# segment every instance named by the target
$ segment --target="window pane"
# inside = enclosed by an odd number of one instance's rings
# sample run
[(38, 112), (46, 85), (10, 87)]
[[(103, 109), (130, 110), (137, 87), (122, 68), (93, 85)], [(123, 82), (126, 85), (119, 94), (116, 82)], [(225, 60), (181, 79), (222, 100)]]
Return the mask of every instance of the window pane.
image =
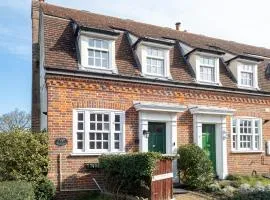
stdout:
[(95, 60), (95, 66), (100, 67), (101, 65), (101, 59), (97, 58)]
[(117, 140), (119, 140), (119, 133), (115, 133), (114, 135), (114, 139)]
[(120, 122), (120, 115), (115, 115), (115, 122)]
[(93, 66), (94, 66), (94, 58), (89, 58), (88, 61), (88, 65)]
[(96, 41), (96, 45), (94, 45), (98, 48), (101, 48), (101, 40), (96, 40), (95, 43)]
[(90, 57), (94, 57), (94, 50), (90, 49), (88, 51), (88, 56)]
[(95, 142), (91, 142), (89, 143), (90, 149), (95, 149)]
[(108, 142), (103, 142), (103, 149), (108, 149)]
[(96, 133), (96, 139), (98, 140), (102, 140), (102, 134), (100, 133)]
[(91, 140), (95, 140), (95, 133), (90, 133), (89, 137), (90, 139)]
[(104, 114), (104, 121), (107, 122), (109, 121), (109, 115), (108, 114)]
[(97, 149), (101, 149), (102, 147), (102, 143), (101, 142), (97, 142), (96, 145), (97, 145)]
[(108, 133), (103, 133), (103, 140), (108, 140)]
[(77, 135), (77, 140), (83, 140), (83, 133), (78, 132)]
[(95, 121), (95, 116), (97, 115), (93, 114), (90, 114), (90, 121)]
[(90, 123), (90, 130), (96, 130), (95, 125), (97, 124), (93, 123)]
[(115, 129), (116, 131), (120, 131), (120, 124), (115, 124)]
[(115, 147), (113, 148), (118, 149), (119, 149), (119, 145), (120, 147), (119, 142), (115, 142)]
[(102, 121), (102, 114), (97, 114), (97, 121)]
[(104, 130), (107, 131), (109, 130), (109, 123), (104, 123)]
[(92, 39), (89, 40), (89, 45), (90, 47), (94, 47), (94, 40)]
[(83, 122), (78, 122), (78, 130), (83, 130)]
[(108, 41), (104, 41), (103, 39), (102, 44), (102, 48), (107, 49), (109, 48)]
[(78, 121), (83, 121), (84, 120), (83, 115), (83, 113), (78, 113)]
[(83, 142), (79, 141), (78, 143), (77, 141), (77, 149), (83, 149)]

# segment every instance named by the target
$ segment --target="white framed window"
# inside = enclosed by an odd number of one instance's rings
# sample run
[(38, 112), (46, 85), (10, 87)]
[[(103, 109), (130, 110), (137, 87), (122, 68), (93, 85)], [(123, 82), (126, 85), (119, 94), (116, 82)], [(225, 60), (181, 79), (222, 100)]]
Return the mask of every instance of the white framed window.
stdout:
[(240, 76), (239, 80), (240, 86), (249, 87), (254, 87), (255, 85), (254, 86), (255, 78), (255, 65), (249, 64), (241, 64), (240, 67)]
[(104, 110), (79, 109), (73, 111), (73, 153), (81, 153), (98, 154), (114, 152), (124, 152), (125, 145), (124, 126), (124, 112), (120, 111)]
[(200, 56), (199, 59), (199, 64), (198, 77), (200, 82), (211, 83), (216, 83), (218, 82), (218, 78), (219, 74), (218, 66), (217, 62), (218, 58), (206, 56)]
[(109, 46), (109, 41), (105, 40), (89, 38), (88, 58), (88, 65), (92, 67), (109, 69), (109, 53), (110, 55)]
[(147, 58), (146, 56), (147, 64), (147, 68), (146, 70), (147, 74), (148, 74), (156, 76), (164, 76), (164, 70), (165, 72), (164, 66), (165, 54), (163, 49), (161, 49), (153, 47), (147, 47)]
[(262, 120), (257, 118), (233, 118), (232, 121), (232, 149), (236, 151), (258, 151), (262, 150)]
[(172, 79), (170, 71), (170, 58), (169, 54), (171, 46), (160, 44), (153, 43), (149, 42), (143, 42), (137, 47), (136, 52), (137, 54), (141, 64), (141, 70), (142, 76), (149, 78)]
[(81, 33), (81, 34), (79, 38), (80, 58), (81, 58), (79, 67), (84, 70), (85, 70), (104, 73), (117, 73), (117, 69), (115, 61), (115, 39), (118, 38), (114, 36), (110, 36), (102, 34), (86, 32)]

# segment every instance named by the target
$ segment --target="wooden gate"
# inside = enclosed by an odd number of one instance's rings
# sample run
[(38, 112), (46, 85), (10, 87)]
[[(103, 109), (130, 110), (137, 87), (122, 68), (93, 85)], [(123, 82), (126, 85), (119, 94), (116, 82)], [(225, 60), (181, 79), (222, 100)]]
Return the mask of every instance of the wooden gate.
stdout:
[(170, 159), (164, 159), (166, 160), (161, 160), (157, 162), (156, 168), (154, 174), (152, 178), (151, 187), (151, 200), (169, 200), (173, 199), (173, 182), (172, 177), (173, 179), (172, 164), (172, 160)]

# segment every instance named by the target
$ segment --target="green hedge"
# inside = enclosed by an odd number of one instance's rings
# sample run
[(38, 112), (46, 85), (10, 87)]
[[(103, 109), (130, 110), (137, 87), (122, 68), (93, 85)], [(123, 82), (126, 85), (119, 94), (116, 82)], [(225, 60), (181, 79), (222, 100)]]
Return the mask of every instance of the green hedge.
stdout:
[(1, 182), (0, 185), (0, 200), (35, 200), (34, 190), (31, 184), (32, 183), (30, 183), (23, 181), (8, 181), (4, 182)]
[(105, 175), (105, 179), (106, 189), (114, 193), (127, 193), (137, 195), (148, 196), (147, 192), (151, 183), (151, 179), (157, 160), (162, 159), (162, 155), (159, 153), (154, 153), (151, 152), (147, 153), (137, 153), (118, 155), (102, 155), (99, 159), (100, 166), (104, 171)]
[(0, 134), (0, 181), (13, 180), (20, 180), (33, 181), (37, 180), (41, 176), (47, 175), (48, 157), (48, 142), (46, 133), (37, 133), (33, 134), (29, 132), (18, 131), (13, 133), (4, 133)]
[(232, 197), (227, 200), (269, 200), (270, 198), (270, 191), (252, 191), (254, 192), (241, 193), (237, 193)]
[(179, 147), (178, 153), (180, 156), (178, 160), (178, 168), (180, 176), (180, 179), (183, 183), (191, 188), (196, 189), (204, 189), (213, 182), (214, 174), (212, 163), (207, 156), (203, 150), (199, 147), (193, 144), (190, 144)]
[(49, 200), (53, 199), (54, 196), (56, 191), (54, 184), (46, 177), (40, 177), (39, 179), (34, 182), (33, 183), (34, 190), (35, 196), (35, 200)]

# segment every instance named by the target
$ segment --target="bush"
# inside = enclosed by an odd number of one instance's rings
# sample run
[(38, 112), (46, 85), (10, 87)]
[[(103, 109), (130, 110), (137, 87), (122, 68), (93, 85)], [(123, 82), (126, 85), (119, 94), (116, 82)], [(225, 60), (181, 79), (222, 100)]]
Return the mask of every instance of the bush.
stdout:
[(34, 190), (31, 184), (27, 182), (23, 181), (8, 181), (4, 182), (1, 182), (0, 187), (0, 200), (33, 200), (35, 199)]
[(37, 133), (33, 134), (29, 132), (21, 131), (11, 133), (4, 133), (0, 134), (0, 181), (15, 180), (20, 180), (33, 181), (37, 180), (41, 176), (47, 175), (48, 157), (47, 133)]
[(55, 188), (54, 184), (46, 177), (42, 177), (34, 183), (34, 187), (35, 199), (38, 200), (50, 200), (54, 197), (56, 189)]
[(206, 189), (212, 182), (213, 184), (214, 176), (214, 172), (213, 168), (212, 163), (204, 152), (201, 148), (193, 144), (189, 144), (187, 145), (181, 146), (178, 151), (178, 155), (179, 153), (180, 157), (178, 160), (178, 169), (180, 177), (180, 180), (186, 185), (191, 188), (196, 189)]
[(252, 191), (254, 192), (242, 193), (237, 193), (232, 197), (228, 199), (230, 200), (269, 200), (270, 198), (270, 191), (263, 191), (265, 192), (259, 191)]
[(108, 190), (114, 193), (119, 193), (117, 192), (125, 193), (134, 194), (132, 195), (148, 196), (147, 191), (149, 191), (152, 175), (156, 165), (157, 160), (162, 159), (162, 155), (159, 153), (147, 152), (149, 153), (138, 153), (119, 155), (104, 155), (99, 158), (100, 167), (103, 168), (105, 176), (105, 181), (107, 189)]

